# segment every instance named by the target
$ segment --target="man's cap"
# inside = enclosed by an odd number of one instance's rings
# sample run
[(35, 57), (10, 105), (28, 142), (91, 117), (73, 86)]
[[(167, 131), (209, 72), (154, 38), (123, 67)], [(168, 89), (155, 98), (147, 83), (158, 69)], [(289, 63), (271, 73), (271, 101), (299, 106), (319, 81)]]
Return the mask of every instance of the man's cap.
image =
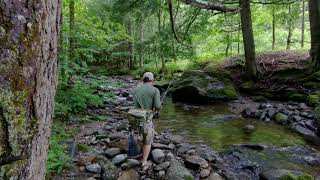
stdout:
[(154, 79), (154, 77), (153, 73), (149, 72), (146, 72), (145, 74), (144, 72), (143, 79), (146, 78), (147, 78), (151, 81), (155, 80)]

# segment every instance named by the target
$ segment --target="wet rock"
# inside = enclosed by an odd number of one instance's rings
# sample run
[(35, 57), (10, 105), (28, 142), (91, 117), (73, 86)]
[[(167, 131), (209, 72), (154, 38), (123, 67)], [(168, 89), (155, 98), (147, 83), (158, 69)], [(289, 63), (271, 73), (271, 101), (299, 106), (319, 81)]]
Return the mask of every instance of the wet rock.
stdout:
[(279, 124), (286, 124), (288, 120), (288, 116), (286, 114), (282, 113), (276, 113), (275, 117), (275, 121)]
[(211, 162), (215, 161), (219, 159), (219, 154), (216, 152), (212, 150), (205, 147), (200, 147), (196, 148), (196, 153), (200, 155), (199, 156), (205, 159), (210, 162)]
[(129, 169), (131, 170), (123, 171), (121, 175), (118, 179), (119, 180), (139, 180), (140, 178), (139, 174), (138, 173), (138, 172), (133, 169)]
[(117, 167), (113, 165), (111, 161), (104, 156), (99, 155), (98, 157), (97, 155), (97, 162), (99, 162), (99, 163), (102, 168), (102, 170), (101, 179), (104, 180), (117, 179), (119, 171), (118, 173), (118, 171)]
[(128, 168), (132, 168), (137, 166), (141, 164), (140, 163), (138, 160), (134, 159), (129, 159), (127, 160)]
[(97, 156), (95, 155), (86, 155), (88, 156), (84, 156), (80, 157), (77, 163), (78, 166), (83, 166), (89, 164), (94, 161), (96, 160)]
[(203, 178), (208, 177), (210, 174), (210, 170), (208, 169), (202, 169), (200, 172), (200, 177)]
[(184, 162), (186, 166), (187, 167), (192, 169), (197, 170), (201, 168), (207, 168), (209, 165), (207, 161), (199, 156), (195, 155), (189, 155), (185, 158), (185, 162)]
[(244, 132), (249, 133), (251, 133), (255, 131), (255, 126), (253, 125), (249, 125), (251, 124), (247, 125), (244, 127)]
[(191, 174), (180, 162), (173, 158), (172, 158), (170, 162), (170, 166), (167, 172), (166, 177), (167, 179), (174, 180), (181, 180), (190, 179), (194, 179), (194, 178)]
[(155, 166), (154, 170), (156, 171), (160, 171), (166, 169), (170, 166), (170, 162), (166, 161), (168, 162), (164, 162)]
[(95, 164), (90, 164), (86, 166), (86, 170), (91, 173), (100, 174), (101, 172), (101, 166), (97, 163), (93, 163)]
[(234, 99), (237, 95), (237, 93), (232, 82), (228, 78), (211, 76), (206, 73), (202, 71), (196, 70), (189, 70), (191, 71), (186, 71), (182, 74), (181, 78), (174, 83), (170, 91), (174, 100), (188, 101), (190, 102), (213, 101), (229, 99)]
[(174, 144), (178, 144), (183, 142), (184, 138), (180, 135), (170, 135), (169, 138)]
[(303, 173), (299, 171), (295, 171), (283, 169), (272, 169), (264, 171), (260, 174), (261, 179), (266, 180), (279, 180), (284, 176), (286, 176), (290, 174), (294, 176), (298, 176), (303, 174)]
[(112, 163), (117, 166), (122, 164), (127, 158), (127, 155), (125, 154), (119, 154), (121, 155), (117, 155), (112, 159)]
[(195, 146), (188, 143), (184, 143), (180, 144), (176, 147), (178, 147), (177, 153), (181, 155), (186, 153), (188, 151), (192, 149), (194, 149)]
[(203, 180), (223, 180), (223, 178), (217, 173), (213, 173), (208, 177)]
[(292, 127), (293, 130), (305, 136), (310, 137), (317, 137), (317, 135), (315, 134), (316, 133), (300, 125), (296, 125)]
[(152, 148), (155, 149), (165, 149), (172, 150), (172, 147), (170, 147), (167, 145), (159, 143), (152, 143)]
[(154, 161), (154, 162), (158, 163), (158, 164), (163, 162), (165, 157), (165, 155), (162, 150), (158, 149), (153, 149), (151, 155), (152, 153), (152, 157)]
[(120, 154), (120, 148), (112, 148), (105, 150), (104, 154), (109, 158), (112, 158), (116, 155)]

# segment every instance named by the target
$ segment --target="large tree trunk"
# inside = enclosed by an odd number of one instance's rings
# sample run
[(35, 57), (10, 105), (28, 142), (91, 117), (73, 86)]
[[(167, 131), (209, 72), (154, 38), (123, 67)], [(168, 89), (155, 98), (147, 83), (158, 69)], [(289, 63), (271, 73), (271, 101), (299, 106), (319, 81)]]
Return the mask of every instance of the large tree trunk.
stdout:
[(275, 48), (275, 27), (276, 23), (275, 16), (275, 8), (273, 4), (272, 15), (272, 50), (276, 49)]
[(292, 18), (290, 17), (291, 15), (291, 5), (289, 5), (288, 8), (288, 32), (287, 41), (287, 45), (286, 50), (290, 50), (291, 46), (292, 29)]
[(257, 77), (256, 61), (256, 57), (254, 39), (253, 33), (251, 16), (250, 1), (248, 0), (241, 0), (239, 1), (240, 5), (241, 24), (242, 28), (243, 40), (245, 55), (245, 62), (246, 74), (249, 79), (255, 80)]
[(75, 4), (74, 0), (70, 0), (69, 5), (69, 61), (72, 61), (74, 59), (75, 51), (75, 20)]
[(312, 70), (315, 71), (319, 71), (320, 69), (320, 20), (319, 22), (320, 16), (320, 1), (318, 0), (309, 0), (309, 17), (310, 21), (311, 41), (311, 47), (310, 54), (312, 62)]
[(304, 48), (304, 38), (305, 24), (305, 0), (302, 0), (302, 13), (301, 28), (301, 48)]
[(22, 0), (18, 1), (14, 0), (1, 0), (0, 5), (0, 118), (0, 179), (21, 180), (43, 180), (45, 175), (46, 168), (47, 154), (52, 121), (54, 98), (56, 87), (57, 53), (61, 4), (60, 0), (50, 0), (34, 1)]

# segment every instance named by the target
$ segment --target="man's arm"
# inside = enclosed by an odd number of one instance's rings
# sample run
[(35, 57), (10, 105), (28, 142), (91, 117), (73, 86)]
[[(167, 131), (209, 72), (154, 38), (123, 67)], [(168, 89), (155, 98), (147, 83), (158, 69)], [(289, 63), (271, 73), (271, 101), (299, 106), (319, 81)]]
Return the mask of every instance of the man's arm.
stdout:
[(158, 110), (162, 109), (161, 108), (160, 93), (160, 91), (156, 88), (155, 87), (156, 91), (153, 101), (154, 103), (154, 108), (156, 108)]

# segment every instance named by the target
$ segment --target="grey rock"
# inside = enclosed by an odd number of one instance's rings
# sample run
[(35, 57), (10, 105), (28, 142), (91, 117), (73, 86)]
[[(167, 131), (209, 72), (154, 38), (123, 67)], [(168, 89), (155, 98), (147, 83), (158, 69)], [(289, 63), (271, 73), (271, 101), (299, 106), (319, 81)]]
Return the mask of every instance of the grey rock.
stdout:
[(317, 137), (317, 135), (315, 134), (316, 133), (300, 125), (297, 125), (292, 127), (294, 131), (295, 131), (305, 136), (310, 137)]
[(178, 144), (183, 142), (184, 138), (180, 135), (170, 135), (169, 138), (174, 144)]
[(200, 177), (203, 178), (208, 177), (210, 174), (210, 170), (208, 169), (202, 169), (200, 172)]
[(223, 178), (217, 173), (213, 173), (208, 177), (203, 180), (223, 180)]
[(170, 162), (166, 161), (168, 162), (164, 162), (155, 166), (154, 169), (156, 171), (160, 171), (165, 169), (169, 167), (170, 166)]
[(263, 171), (260, 175), (261, 178), (267, 180), (280, 180), (281, 178), (282, 177), (290, 174), (294, 176), (298, 176), (303, 174), (302, 172), (298, 171), (294, 171), (282, 169), (272, 169), (264, 171)]
[(180, 162), (173, 158), (172, 158), (170, 162), (170, 166), (167, 172), (166, 177), (167, 179), (174, 180), (181, 180), (190, 179), (194, 179), (194, 178), (191, 174)]
[(165, 157), (165, 155), (161, 149), (156, 149), (152, 150), (152, 157), (155, 162), (158, 163), (158, 164), (163, 162)]
[(98, 161), (101, 167), (102, 167), (102, 171), (101, 180), (117, 179), (119, 171), (118, 173), (118, 171), (117, 167), (113, 165), (111, 161), (104, 156), (99, 155), (98, 157), (97, 155), (97, 163)]
[(127, 160), (128, 168), (132, 168), (137, 166), (141, 164), (140, 163), (138, 160), (134, 159), (129, 159)]
[(121, 165), (127, 158), (127, 155), (125, 154), (118, 154), (120, 155), (116, 155), (112, 160), (112, 163), (117, 166), (117, 165)]
[(199, 156), (195, 155), (188, 155), (185, 159), (185, 163), (186, 167), (188, 167), (192, 169), (197, 170), (201, 168), (207, 168), (209, 165), (207, 161)]
[(159, 143), (152, 143), (152, 148), (155, 149), (164, 149), (173, 150), (172, 147), (170, 147), (167, 145)]
[(112, 148), (105, 150), (105, 152), (104, 152), (107, 157), (110, 158), (111, 158), (119, 154), (120, 154), (120, 148)]
[(91, 173), (100, 174), (101, 172), (101, 166), (97, 163), (93, 163), (95, 164), (90, 164), (86, 166), (86, 170)]
[(165, 175), (165, 171), (159, 171), (158, 176), (159, 174), (159, 178), (163, 178)]

